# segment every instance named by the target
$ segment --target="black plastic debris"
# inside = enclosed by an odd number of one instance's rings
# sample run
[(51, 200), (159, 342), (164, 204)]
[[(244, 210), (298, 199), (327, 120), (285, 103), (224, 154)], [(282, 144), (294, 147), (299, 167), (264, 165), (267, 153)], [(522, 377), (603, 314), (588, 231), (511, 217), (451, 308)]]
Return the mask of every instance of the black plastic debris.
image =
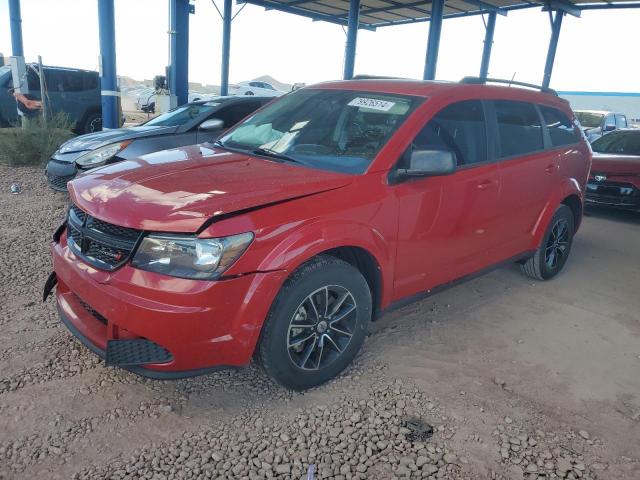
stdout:
[(419, 418), (413, 417), (405, 420), (404, 425), (409, 431), (406, 435), (406, 438), (410, 441), (425, 441), (432, 437), (434, 430), (433, 426), (427, 423)]
[(10, 186), (10, 190), (12, 194), (16, 195), (21, 193), (21, 188), (20, 184), (16, 183), (14, 183)]

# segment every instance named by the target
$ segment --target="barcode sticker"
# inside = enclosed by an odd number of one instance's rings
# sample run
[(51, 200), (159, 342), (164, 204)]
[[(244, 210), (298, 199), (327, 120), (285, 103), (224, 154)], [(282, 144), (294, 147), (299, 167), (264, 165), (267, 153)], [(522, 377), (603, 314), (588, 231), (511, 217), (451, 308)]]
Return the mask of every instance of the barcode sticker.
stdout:
[(395, 104), (395, 102), (386, 101), (377, 99), (360, 97), (357, 97), (347, 104), (350, 106), (365, 108), (376, 110), (385, 111), (389, 111)]

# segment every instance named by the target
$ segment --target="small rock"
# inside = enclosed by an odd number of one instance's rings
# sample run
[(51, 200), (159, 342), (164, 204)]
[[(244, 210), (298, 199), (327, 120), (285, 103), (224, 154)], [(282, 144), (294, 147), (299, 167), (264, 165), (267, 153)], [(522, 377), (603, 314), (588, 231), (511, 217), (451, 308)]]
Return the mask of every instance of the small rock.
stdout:
[(578, 432), (581, 437), (586, 440), (590, 439), (590, 435), (587, 431), (583, 430), (581, 430)]

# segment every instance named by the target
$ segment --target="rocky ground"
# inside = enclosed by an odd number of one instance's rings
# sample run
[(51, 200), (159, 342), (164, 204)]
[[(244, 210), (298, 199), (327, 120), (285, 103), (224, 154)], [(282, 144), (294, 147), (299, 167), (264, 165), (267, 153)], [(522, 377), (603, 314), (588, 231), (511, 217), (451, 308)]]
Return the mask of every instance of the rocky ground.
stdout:
[[(595, 210), (584, 222), (565, 272), (552, 282), (537, 285), (521, 275), (516, 267), (503, 269), (387, 315), (375, 324), (356, 363), (334, 382), (304, 393), (293, 393), (272, 385), (257, 366), (174, 382), (150, 381), (104, 365), (59, 325), (52, 300), (41, 304), (42, 286), (50, 270), (48, 239), (65, 212), (66, 198), (45, 188), (40, 170), (0, 167), (0, 209), (2, 213), (0, 269), (0, 479), (41, 479), (306, 478), (311, 468), (316, 478), (350, 479), (433, 478), (456, 479), (640, 479), (640, 216)], [(11, 196), (9, 186), (20, 182), (23, 193)]]

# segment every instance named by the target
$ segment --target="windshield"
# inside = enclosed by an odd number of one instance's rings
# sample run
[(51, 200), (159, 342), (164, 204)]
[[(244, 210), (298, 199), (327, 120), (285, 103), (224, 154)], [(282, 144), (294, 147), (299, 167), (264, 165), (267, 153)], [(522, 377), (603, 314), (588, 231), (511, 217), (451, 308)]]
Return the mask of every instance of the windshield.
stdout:
[(575, 112), (575, 114), (582, 127), (591, 128), (600, 127), (604, 114), (595, 113), (589, 112)]
[(640, 156), (640, 130), (638, 131), (614, 131), (598, 139), (592, 143), (592, 148), (594, 152), (603, 153)]
[(195, 104), (185, 105), (177, 108), (152, 119), (143, 124), (146, 126), (180, 126), (195, 119), (205, 113), (210, 113), (221, 104), (214, 102), (207, 102), (203, 104)]
[(420, 99), (415, 97), (365, 92), (312, 89), (303, 89), (290, 94), (264, 108), (223, 137), (218, 144), (228, 148), (261, 153), (269, 152), (283, 161), (290, 160), (310, 167), (346, 173), (362, 173), (385, 144), (417, 105)]

